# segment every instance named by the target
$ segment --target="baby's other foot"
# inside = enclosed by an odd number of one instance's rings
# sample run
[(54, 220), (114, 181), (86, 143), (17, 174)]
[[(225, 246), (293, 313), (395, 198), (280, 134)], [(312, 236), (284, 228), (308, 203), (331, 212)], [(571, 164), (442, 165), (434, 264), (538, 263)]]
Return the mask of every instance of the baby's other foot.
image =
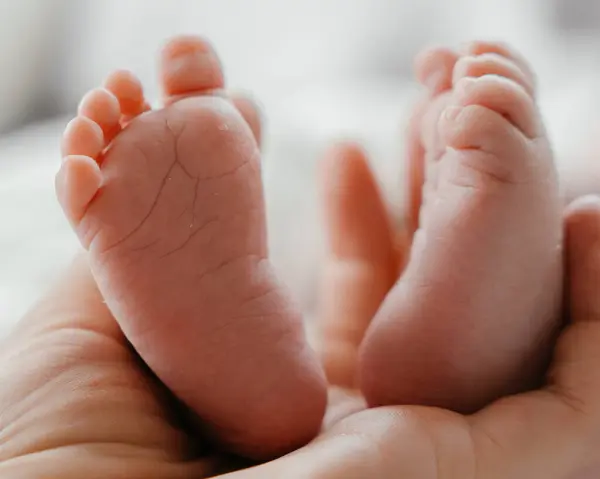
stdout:
[(420, 57), (417, 74), (432, 94), (412, 130), (420, 132), (419, 147), (411, 149), (422, 157), (412, 158), (415, 179), (424, 171), (423, 200), (414, 224), (418, 226), (405, 272), (372, 322), (362, 347), (360, 365), (361, 384), (370, 405), (406, 403), (446, 407), (462, 412), (474, 411), (501, 396), (528, 388), (543, 371), (551, 340), (558, 325), (562, 284), (562, 216), (553, 157), (534, 98), (534, 80), (525, 62), (502, 44), (475, 42), (460, 54), (446, 49), (430, 50)]
[(257, 140), (260, 130), (256, 112), (246, 100), (229, 101), (222, 92), (223, 76), (217, 56), (204, 40), (184, 36), (168, 43), (162, 55), (161, 80), (165, 93), (166, 108), (149, 112), (139, 81), (129, 72), (117, 72), (110, 76), (103, 89), (94, 90), (83, 99), (78, 117), (69, 124), (63, 139), (63, 165), (57, 177), (57, 195), (83, 246), (88, 250), (91, 269), (109, 307), (136, 350), (166, 385), (197, 414), (203, 427), (234, 452), (259, 459), (287, 452), (311, 440), (319, 430), (327, 400), (322, 370), (305, 340), (302, 319), (275, 276), (267, 254), (264, 205)]

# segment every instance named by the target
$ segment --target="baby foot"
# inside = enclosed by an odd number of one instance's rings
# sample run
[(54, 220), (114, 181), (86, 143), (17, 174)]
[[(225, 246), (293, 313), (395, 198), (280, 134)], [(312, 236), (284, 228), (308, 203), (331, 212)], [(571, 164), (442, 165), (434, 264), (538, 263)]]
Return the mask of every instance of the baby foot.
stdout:
[(561, 207), (552, 155), (534, 99), (534, 80), (525, 62), (501, 44), (475, 42), (461, 54), (442, 49), (430, 50), (419, 59), (418, 76), (429, 88), (431, 96), (412, 129), (420, 132), (420, 146), (411, 150), (421, 153), (412, 169), (417, 180), (422, 170), (425, 179), (416, 232), (407, 268), (372, 322), (362, 346), (360, 365), (361, 385), (370, 405), (407, 403), (446, 407), (461, 412), (471, 412), (504, 395), (525, 389), (543, 371), (550, 343), (558, 323), (561, 299), (562, 227)]
[(68, 125), (63, 141), (63, 163), (57, 178), (57, 195), (83, 246), (88, 250), (91, 269), (107, 303), (131, 343), (161, 380), (201, 419), (203, 429), (237, 453), (258, 459), (285, 453), (311, 440), (319, 430), (327, 398), (322, 371), (305, 340), (302, 319), (276, 278), (267, 255), (264, 203), (257, 140), (260, 130), (255, 109), (245, 100), (233, 101), (237, 108), (221, 93), (223, 77), (218, 58), (206, 41), (185, 36), (171, 41), (162, 52), (161, 80), (165, 93), (165, 108), (149, 112), (139, 80), (127, 72), (115, 72), (102, 89), (94, 90), (83, 98), (78, 117)]

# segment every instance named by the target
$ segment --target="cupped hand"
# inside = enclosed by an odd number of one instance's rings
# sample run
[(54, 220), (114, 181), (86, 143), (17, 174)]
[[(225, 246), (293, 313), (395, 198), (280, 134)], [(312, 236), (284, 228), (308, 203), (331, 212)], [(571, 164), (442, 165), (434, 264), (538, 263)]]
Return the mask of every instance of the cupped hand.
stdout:
[(570, 324), (559, 339), (546, 387), (540, 390), (502, 400), (473, 416), (461, 416), (448, 411), (417, 407), (393, 407), (365, 410), (362, 400), (350, 388), (332, 387), (330, 408), (321, 435), (306, 447), (270, 463), (246, 468), (190, 432), (181, 406), (162, 387), (134, 353), (101, 300), (83, 257), (79, 258), (52, 291), (25, 317), (0, 348), (0, 477), (68, 478), (206, 478), (232, 468), (231, 479), (276, 478), (384, 478), (453, 479), (531, 478), (562, 479), (595, 477), (600, 469), (600, 348), (600, 200), (586, 200), (571, 208), (567, 220), (570, 286)]

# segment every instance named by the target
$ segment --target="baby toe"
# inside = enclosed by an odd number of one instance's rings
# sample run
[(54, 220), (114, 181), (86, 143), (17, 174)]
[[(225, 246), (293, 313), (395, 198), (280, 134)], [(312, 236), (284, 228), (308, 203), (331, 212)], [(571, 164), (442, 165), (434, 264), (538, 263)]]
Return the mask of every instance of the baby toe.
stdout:
[(435, 95), (452, 88), (452, 74), (455, 64), (458, 59), (457, 53), (450, 49), (441, 47), (436, 47), (424, 50), (416, 57), (415, 64), (415, 73), (419, 82), (428, 88), (431, 94)]
[(219, 58), (209, 42), (200, 37), (192, 36), (181, 36), (175, 38), (164, 46), (161, 56), (160, 79), (167, 102), (176, 100), (183, 96), (200, 94), (223, 88), (224, 84), (224, 77)]
[(118, 70), (109, 75), (106, 80), (104, 86), (110, 92), (118, 99), (122, 115), (127, 118), (131, 118), (143, 113), (146, 109), (147, 104), (144, 97), (143, 88), (141, 82), (132, 72), (125, 70)]
[(494, 75), (510, 79), (523, 87), (529, 95), (533, 96), (535, 92), (535, 87), (531, 78), (513, 61), (503, 56), (493, 53), (485, 53), (478, 56), (465, 56), (460, 58), (455, 65), (453, 75), (453, 84), (458, 83), (462, 78), (469, 77), (477, 78), (487, 75)]
[(478, 78), (465, 77), (459, 80), (455, 87), (453, 98), (453, 105), (462, 106), (478, 105), (489, 109), (503, 116), (530, 139), (539, 137), (543, 132), (540, 115), (533, 100), (521, 85), (505, 77), (488, 74)]
[(89, 156), (73, 155), (65, 158), (57, 175), (55, 181), (56, 194), (59, 202), (69, 222), (75, 226), (80, 222), (83, 217), (88, 206), (100, 187), (102, 181), (102, 177), (99, 165)]
[(503, 42), (483, 41), (474, 41), (464, 45), (461, 49), (461, 54), (468, 56), (478, 56), (486, 54), (495, 54), (503, 57), (513, 62), (518, 67), (534, 86), (536, 82), (536, 76), (528, 61), (524, 58), (525, 57), (509, 45)]
[(82, 116), (78, 116), (68, 124), (63, 135), (61, 144), (62, 156), (65, 157), (71, 155), (82, 155), (97, 159), (104, 148), (104, 136), (101, 127), (95, 122), (89, 118)]
[(121, 110), (119, 101), (115, 95), (103, 88), (97, 88), (87, 93), (81, 101), (78, 109), (79, 115), (88, 118), (98, 124), (103, 132), (105, 141), (110, 142), (116, 135), (120, 129)]

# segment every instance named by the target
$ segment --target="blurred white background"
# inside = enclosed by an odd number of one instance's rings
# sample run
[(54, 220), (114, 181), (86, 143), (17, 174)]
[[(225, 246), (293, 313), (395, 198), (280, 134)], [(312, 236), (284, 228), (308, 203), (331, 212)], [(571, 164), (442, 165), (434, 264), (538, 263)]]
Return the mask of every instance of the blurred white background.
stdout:
[(53, 197), (53, 176), (59, 164), (59, 137), (83, 92), (97, 86), (113, 68), (130, 68), (144, 80), (149, 98), (157, 94), (154, 72), (157, 49), (170, 35), (195, 32), (210, 37), (221, 54), (230, 86), (251, 91), (262, 104), (267, 118), (265, 174), (273, 255), (283, 275), (307, 311), (313, 309), (321, 243), (314, 179), (316, 162), (325, 145), (337, 138), (350, 136), (364, 142), (392, 203), (400, 210), (402, 203), (402, 128), (417, 90), (411, 78), (411, 59), (422, 46), (434, 43), (456, 44), (474, 38), (499, 39), (511, 42), (529, 57), (540, 76), (541, 102), (564, 174), (582, 178), (582, 189), (593, 189), (600, 181), (585, 153), (587, 139), (592, 138), (600, 99), (597, 86), (600, 75), (600, 7), (596, 0), (239, 0), (0, 0), (0, 228), (0, 331), (19, 317), (52, 281), (78, 249)]

